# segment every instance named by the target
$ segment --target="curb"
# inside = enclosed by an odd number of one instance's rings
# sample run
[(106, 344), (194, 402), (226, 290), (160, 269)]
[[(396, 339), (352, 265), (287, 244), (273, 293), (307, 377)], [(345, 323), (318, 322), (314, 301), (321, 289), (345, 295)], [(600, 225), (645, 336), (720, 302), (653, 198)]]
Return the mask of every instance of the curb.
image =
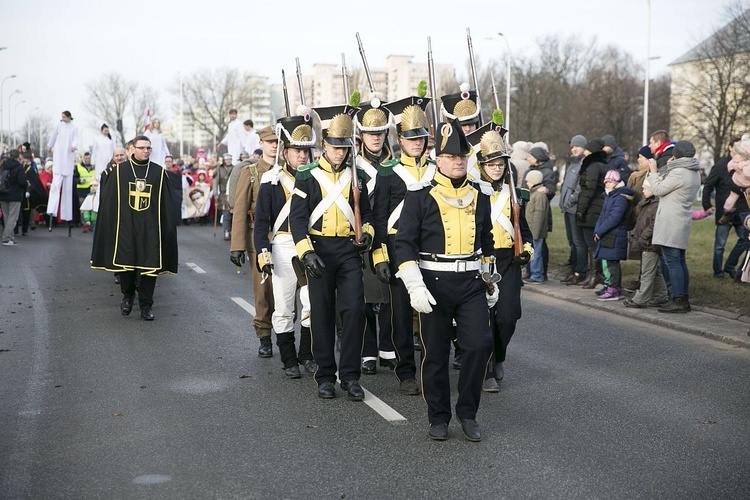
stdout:
[[(660, 314), (654, 309), (631, 309), (624, 307), (620, 301), (598, 302), (587, 293), (585, 297), (581, 295), (581, 288), (546, 282), (542, 285), (524, 286), (522, 290), (581, 305), (593, 309), (610, 312), (646, 323), (656, 325), (718, 341), (730, 345), (741, 348), (750, 349), (750, 318), (737, 314), (706, 307), (693, 307), (693, 312), (686, 314)], [(710, 324), (710, 329), (700, 325), (697, 315), (706, 315), (710, 318), (702, 318)], [(719, 333), (715, 330), (737, 332), (732, 334)]]

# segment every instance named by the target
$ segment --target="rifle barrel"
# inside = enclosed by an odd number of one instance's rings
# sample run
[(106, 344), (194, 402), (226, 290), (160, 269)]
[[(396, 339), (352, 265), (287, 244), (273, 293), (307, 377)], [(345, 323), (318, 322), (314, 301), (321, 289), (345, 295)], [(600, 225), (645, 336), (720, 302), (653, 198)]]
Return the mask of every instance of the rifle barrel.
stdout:
[(348, 79), (347, 68), (345, 58), (345, 54), (341, 52), (342, 64), (342, 76), (344, 95), (345, 100), (348, 100), (349, 96), (349, 83)]
[(432, 97), (431, 102), (433, 114), (433, 125), (435, 134), (437, 133), (437, 129), (439, 122), (439, 118), (437, 106), (436, 82), (431, 44), (431, 37), (428, 37), (428, 77), (430, 88), (430, 92)]
[(296, 71), (298, 82), (300, 97), (301, 104), (306, 105), (306, 101), (304, 91), (304, 84), (299, 59), (297, 56), (296, 61)]
[(285, 108), (287, 117), (291, 116), (290, 109), (290, 105), (289, 101), (288, 90), (285, 76), (285, 72), (282, 68), (282, 77), (283, 93), (285, 104)]
[(371, 93), (375, 93), (375, 88), (367, 60), (362, 42), (358, 31), (356, 35), (357, 40), (360, 54), (363, 62), (363, 65), (368, 82)]
[(480, 93), (476, 68), (472, 41), (469, 28), (466, 29), (467, 35), (467, 40), (470, 59), (470, 63), (474, 87), (477, 93), (477, 104), (479, 108), (479, 121), (478, 126), (482, 126), (483, 122), (481, 107), (481, 102)]

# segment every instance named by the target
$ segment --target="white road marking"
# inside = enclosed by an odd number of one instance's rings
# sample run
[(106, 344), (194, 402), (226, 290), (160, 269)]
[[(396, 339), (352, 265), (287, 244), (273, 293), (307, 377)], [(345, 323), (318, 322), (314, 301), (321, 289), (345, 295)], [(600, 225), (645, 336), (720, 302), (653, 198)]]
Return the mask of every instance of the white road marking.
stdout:
[(254, 306), (243, 299), (239, 297), (231, 297), (232, 301), (239, 305), (241, 307), (246, 311), (253, 316), (257, 315), (256, 314), (256, 311)]
[(192, 269), (194, 271), (199, 274), (204, 274), (207, 272), (201, 268), (194, 263), (190, 262), (186, 262), (186, 265)]
[[(366, 389), (363, 388), (365, 395), (364, 403), (366, 404), (387, 421), (393, 424), (400, 424), (408, 422), (406, 418), (376, 396)], [(239, 297), (233, 297), (230, 299), (254, 317), (256, 313), (254, 306), (243, 299)]]
[(387, 421), (393, 424), (402, 424), (407, 422), (406, 418), (380, 399), (367, 390), (363, 388), (365, 395), (364, 403), (370, 407)]

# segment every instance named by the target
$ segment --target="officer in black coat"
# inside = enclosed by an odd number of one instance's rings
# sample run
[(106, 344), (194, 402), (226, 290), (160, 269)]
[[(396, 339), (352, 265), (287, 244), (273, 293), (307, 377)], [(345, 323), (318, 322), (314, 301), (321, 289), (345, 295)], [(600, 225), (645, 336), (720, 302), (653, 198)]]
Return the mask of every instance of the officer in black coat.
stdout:
[(438, 172), (430, 183), (416, 185), (407, 192), (396, 238), (397, 277), (402, 280), (409, 294), (412, 306), (420, 313), (421, 335), (424, 348), (422, 366), (422, 390), (428, 406), (429, 438), (436, 440), (448, 439), (448, 424), (452, 416), (450, 396), (449, 359), (453, 319), (457, 325), (457, 337), (463, 351), (463, 364), (459, 377), (456, 410), (464, 435), (471, 441), (481, 441), (481, 433), (476, 419), (486, 368), (492, 353), (492, 338), (489, 327), (489, 309), (492, 298), (497, 299), (497, 287), (493, 284), (491, 296), (480, 274), (482, 267), (481, 256), (492, 256), (494, 249), (489, 196), (467, 178), (467, 157), (471, 149), (458, 120), (438, 125), (435, 150)]

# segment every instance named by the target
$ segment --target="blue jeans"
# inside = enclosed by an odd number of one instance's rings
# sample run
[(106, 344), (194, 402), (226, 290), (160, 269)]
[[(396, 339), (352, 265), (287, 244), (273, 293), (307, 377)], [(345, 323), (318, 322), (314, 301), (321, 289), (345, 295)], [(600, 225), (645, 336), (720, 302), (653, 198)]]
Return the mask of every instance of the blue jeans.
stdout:
[(670, 279), (671, 283), (670, 296), (673, 299), (687, 296), (689, 287), (689, 275), (685, 257), (685, 250), (677, 248), (662, 246), (662, 257), (668, 269)]
[(730, 252), (725, 263), (723, 263), (723, 257), (724, 251), (732, 226), (730, 225), (717, 225), (715, 233), (715, 237), (713, 257), (713, 273), (715, 277), (723, 276), (724, 272), (734, 271), (738, 264), (740, 258), (750, 245), (748, 238), (748, 231), (742, 224), (733, 226), (739, 239)]
[(544, 250), (544, 246), (545, 238), (540, 238), (533, 241), (534, 250), (534, 254), (529, 264), (529, 268), (531, 275), (531, 281), (544, 282), (544, 268), (543, 264)]

